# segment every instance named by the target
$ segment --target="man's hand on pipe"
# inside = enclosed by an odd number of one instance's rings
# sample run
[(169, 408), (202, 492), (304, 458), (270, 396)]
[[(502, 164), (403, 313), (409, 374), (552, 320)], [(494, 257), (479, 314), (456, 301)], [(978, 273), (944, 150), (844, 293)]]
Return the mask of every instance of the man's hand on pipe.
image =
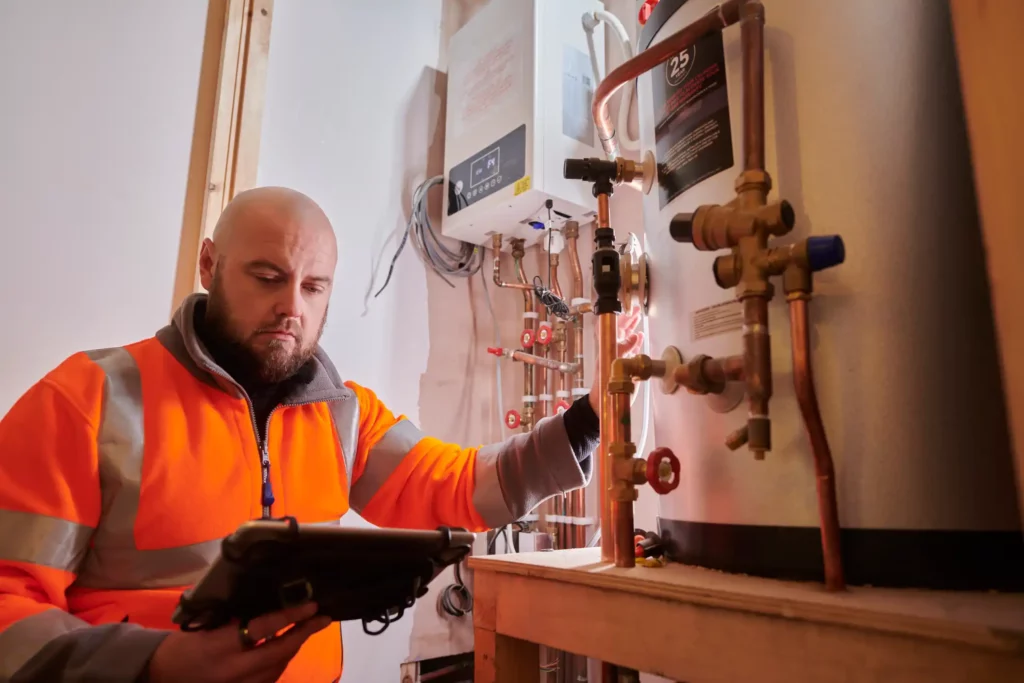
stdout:
[[(643, 334), (639, 328), (641, 320), (641, 310), (637, 305), (630, 312), (621, 314), (616, 318), (617, 328), (617, 357), (621, 358), (634, 356), (641, 350), (643, 342)], [(592, 408), (596, 414), (600, 415), (600, 408), (601, 396), (607, 391), (607, 387), (601, 387), (596, 379), (597, 374), (595, 370), (595, 379), (589, 394), (589, 400)]]

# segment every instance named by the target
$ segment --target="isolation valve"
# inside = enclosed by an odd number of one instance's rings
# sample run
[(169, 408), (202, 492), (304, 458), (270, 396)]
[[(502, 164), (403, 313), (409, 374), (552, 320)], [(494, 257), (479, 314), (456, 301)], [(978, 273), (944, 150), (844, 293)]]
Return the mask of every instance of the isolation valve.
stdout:
[(506, 426), (510, 429), (514, 429), (520, 426), (521, 422), (521, 416), (516, 410), (512, 409), (507, 412), (505, 416), (505, 422)]
[(653, 450), (647, 458), (646, 475), (647, 480), (654, 491), (661, 495), (665, 495), (676, 489), (680, 482), (680, 461), (670, 449), (665, 447), (660, 447)]
[(546, 345), (550, 343), (553, 337), (553, 329), (550, 323), (546, 321), (540, 323), (537, 334), (536, 342), (542, 345)]
[(560, 399), (555, 403), (554, 410), (554, 414), (558, 415), (563, 413), (570, 408), (570, 404), (564, 399)]
[(529, 329), (524, 329), (521, 335), (520, 339), (521, 347), (525, 349), (529, 349), (533, 347), (535, 339), (535, 336), (533, 331)]

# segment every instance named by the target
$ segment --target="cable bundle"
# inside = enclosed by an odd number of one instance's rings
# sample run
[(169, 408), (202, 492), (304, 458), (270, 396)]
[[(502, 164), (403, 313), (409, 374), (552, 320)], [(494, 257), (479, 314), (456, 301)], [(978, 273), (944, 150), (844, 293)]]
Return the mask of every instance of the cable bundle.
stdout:
[(443, 176), (435, 176), (426, 180), (414, 192), (410, 216), (402, 239), (391, 261), (387, 277), (384, 284), (374, 296), (379, 296), (389, 283), (397, 261), (411, 235), (413, 245), (424, 262), (450, 286), (455, 286), (447, 277), (469, 277), (475, 275), (484, 263), (484, 249), (467, 242), (459, 242), (458, 250), (454, 251), (446, 246), (435, 232), (429, 218), (427, 207), (427, 194), (431, 188), (444, 182)]
[(473, 610), (473, 600), (472, 593), (462, 580), (460, 568), (461, 563), (457, 563), (454, 569), (456, 582), (444, 588), (439, 595), (439, 604), (444, 611), (453, 617), (462, 617)]
[(547, 309), (549, 313), (563, 320), (568, 321), (573, 320), (570, 307), (564, 300), (556, 295), (549, 289), (543, 285), (543, 281), (539, 276), (535, 276), (533, 286), (535, 295)]

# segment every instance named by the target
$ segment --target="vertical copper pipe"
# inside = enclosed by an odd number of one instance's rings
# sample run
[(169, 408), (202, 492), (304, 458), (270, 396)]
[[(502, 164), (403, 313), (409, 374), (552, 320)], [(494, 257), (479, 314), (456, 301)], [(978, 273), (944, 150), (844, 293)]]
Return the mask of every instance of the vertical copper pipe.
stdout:
[(598, 450), (598, 478), (601, 501), (600, 516), (602, 561), (612, 562), (615, 558), (614, 540), (615, 534), (613, 524), (611, 490), (612, 482), (610, 470), (611, 466), (609, 446), (613, 439), (613, 424), (611, 395), (607, 391), (611, 364), (615, 359), (617, 351), (616, 342), (616, 319), (614, 314), (597, 315), (599, 340), (598, 359), (598, 386), (604, 388), (600, 404), (600, 438)]
[[(524, 377), (523, 394), (536, 396), (534, 366), (524, 362)], [(514, 257), (516, 274), (520, 285), (528, 285), (522, 261), (523, 260), (521, 240), (514, 248)], [(535, 419), (535, 413), (534, 404), (524, 402), (522, 420), (522, 430), (527, 433), (532, 429)], [(523, 288), (524, 312), (529, 313), (535, 312), (533, 289)], [(536, 333), (536, 319), (524, 316), (524, 329), (528, 329)]]
[[(556, 391), (568, 382), (568, 376), (561, 372), (549, 372), (547, 376), (547, 385), (544, 392), (553, 396), (547, 414), (554, 414), (554, 408), (558, 400)], [(555, 296), (562, 297), (561, 288), (558, 279), (558, 268), (560, 260), (558, 253), (548, 253), (548, 285)], [(560, 319), (555, 319), (553, 326), (554, 351), (553, 355), (560, 361), (564, 363), (566, 359), (566, 345), (562, 335), (564, 331), (564, 324)], [(560, 542), (559, 548), (573, 548), (573, 526), (562, 520), (558, 526)], [(569, 494), (563, 494), (558, 497), (558, 513), (564, 517), (572, 516), (571, 509), (571, 500)]]
[[(613, 523), (611, 490), (612, 482), (610, 452), (609, 447), (613, 439), (613, 423), (611, 395), (607, 391), (612, 363), (617, 355), (617, 334), (616, 315), (612, 313), (597, 315), (598, 325), (598, 385), (602, 390), (600, 405), (600, 438), (598, 452), (598, 468), (601, 503), (600, 517), (601, 523), (601, 551), (602, 561), (613, 562), (615, 558), (615, 531)], [(609, 196), (602, 193), (597, 195), (598, 211), (597, 224), (599, 228), (610, 228)]]
[(768, 325), (768, 302), (766, 298), (758, 296), (750, 296), (743, 299), (744, 317), (744, 358), (746, 385), (748, 400), (748, 446), (757, 459), (763, 459), (767, 451), (771, 449), (771, 437), (768, 407), (773, 388), (772, 383), (769, 330)]
[(840, 543), (840, 533), (833, 461), (819, 409), (815, 388), (809, 345), (808, 301), (803, 297), (791, 299), (789, 303), (791, 324), (794, 382), (797, 399), (805, 423), (812, 449), (816, 477), (817, 493), (826, 586), (830, 590), (842, 590), (845, 586)]
[[(614, 558), (616, 566), (624, 568), (631, 568), (635, 566), (634, 522), (633, 501), (623, 502), (613, 500), (611, 504), (614, 529)], [(631, 395), (623, 393), (612, 394), (612, 412), (614, 427), (613, 443), (628, 443), (631, 438), (629, 406)]]
[[(565, 234), (572, 277), (571, 299), (579, 299), (583, 297), (583, 276), (578, 249), (579, 224), (574, 221), (566, 222)], [(577, 314), (572, 324), (571, 345), (572, 361), (578, 365), (579, 370), (573, 377), (573, 387), (580, 394), (586, 385), (583, 367), (584, 329), (584, 322), (582, 314)], [(584, 488), (571, 492), (573, 516), (580, 518), (586, 518), (586, 492)], [(585, 547), (587, 528), (577, 523), (575, 531), (575, 547)]]
[(764, 58), (763, 35), (765, 12), (763, 4), (755, 0), (748, 0), (741, 5), (740, 12), (741, 41), (743, 57), (742, 68), (743, 92), (743, 114), (744, 136), (743, 142), (744, 170), (764, 171), (765, 165), (764, 112), (764, 73), (763, 62)]

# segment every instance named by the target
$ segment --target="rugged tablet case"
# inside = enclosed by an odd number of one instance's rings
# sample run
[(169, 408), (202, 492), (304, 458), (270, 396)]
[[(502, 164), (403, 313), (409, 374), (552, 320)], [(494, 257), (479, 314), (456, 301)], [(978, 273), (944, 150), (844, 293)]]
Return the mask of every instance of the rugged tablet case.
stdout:
[(210, 630), (234, 620), (244, 621), (310, 600), (318, 602), (319, 614), (328, 614), (336, 621), (362, 620), (365, 632), (377, 636), (426, 593), (428, 584), (447, 566), (461, 561), (470, 553), (474, 535), (466, 530), (442, 527), (435, 531), (354, 528), (320, 525), (299, 525), (292, 517), (281, 520), (260, 520), (247, 522), (222, 541), (221, 553), (200, 581), (182, 594), (172, 619), (183, 631)]

